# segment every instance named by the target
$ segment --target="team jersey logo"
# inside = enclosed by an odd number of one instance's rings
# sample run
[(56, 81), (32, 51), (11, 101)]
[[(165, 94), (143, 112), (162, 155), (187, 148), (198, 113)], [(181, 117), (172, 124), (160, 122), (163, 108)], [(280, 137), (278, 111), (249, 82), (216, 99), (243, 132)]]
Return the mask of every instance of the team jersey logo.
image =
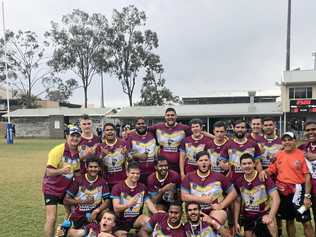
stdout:
[(79, 205), (79, 210), (82, 211), (89, 211), (93, 209), (99, 205), (102, 201), (102, 186), (99, 186), (94, 188), (88, 189), (87, 187), (81, 186), (80, 185), (79, 190), (75, 198), (76, 200), (80, 200), (82, 201), (86, 200), (90, 198), (93, 198), (94, 202), (91, 204), (83, 204)]
[(75, 159), (71, 159), (70, 157), (64, 156), (62, 157), (61, 168), (70, 167), (71, 172), (68, 174), (66, 174), (62, 175), (68, 179), (72, 179), (75, 171), (79, 170), (80, 166), (80, 161), (79, 157)]
[(123, 165), (125, 161), (125, 156), (122, 152), (122, 148), (118, 149), (116, 149), (115, 152), (107, 154), (103, 159), (108, 172), (118, 172), (123, 170)]
[(191, 165), (196, 165), (196, 162), (195, 157), (197, 153), (204, 150), (205, 148), (205, 144), (200, 144), (196, 146), (195, 146), (190, 143), (186, 143), (185, 146), (185, 150), (187, 159), (187, 163)]
[[(221, 202), (223, 199), (223, 191), (221, 186), (221, 182), (217, 181), (210, 183), (209, 184), (205, 186), (201, 186), (197, 184), (193, 183), (190, 183), (190, 193), (193, 195), (201, 197), (202, 196), (211, 196), (214, 198), (214, 202)], [(201, 208), (204, 209), (209, 209), (211, 204), (201, 204)]]
[[(133, 206), (129, 208), (124, 211), (124, 217), (137, 217), (141, 212), (143, 206), (144, 200), (144, 196), (145, 192), (144, 191), (137, 194), (135, 195), (138, 195), (137, 203)], [(127, 194), (123, 193), (121, 195), (121, 203), (123, 204), (127, 204), (131, 198), (133, 198), (134, 197)]]
[(185, 132), (181, 130), (182, 131), (176, 131), (170, 134), (163, 131), (159, 129), (157, 129), (156, 134), (158, 143), (162, 146), (164, 151), (169, 152), (178, 152), (178, 147), (180, 146), (181, 142), (185, 137)]
[(205, 227), (207, 228), (203, 228), (201, 231), (198, 229), (194, 230), (194, 232), (193, 234), (191, 229), (191, 231), (186, 231), (186, 236), (189, 237), (219, 237), (221, 236), (216, 233), (216, 231), (215, 233), (211, 227)]
[(155, 139), (153, 139), (147, 142), (148, 143), (136, 141), (132, 141), (132, 144), (131, 155), (136, 154), (147, 154), (147, 157), (149, 157), (145, 160), (139, 159), (139, 162), (152, 162), (154, 161), (154, 157), (156, 153), (156, 143)]
[(243, 188), (240, 189), (243, 203), (244, 205), (244, 209), (247, 211), (259, 212), (260, 210), (260, 205), (264, 203), (268, 200), (268, 196), (266, 190), (265, 185), (262, 184), (251, 189), (247, 189)]

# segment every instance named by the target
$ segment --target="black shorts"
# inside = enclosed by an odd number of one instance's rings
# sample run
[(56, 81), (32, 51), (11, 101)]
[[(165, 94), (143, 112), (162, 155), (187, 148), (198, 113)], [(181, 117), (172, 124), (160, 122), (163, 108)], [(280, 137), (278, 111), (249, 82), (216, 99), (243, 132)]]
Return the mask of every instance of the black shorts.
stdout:
[(243, 216), (244, 231), (250, 231), (256, 234), (256, 237), (270, 237), (271, 235), (266, 225), (262, 223), (262, 216), (255, 217), (251, 217)]
[(54, 205), (63, 204), (63, 199), (65, 198), (61, 197), (57, 197), (52, 195), (46, 194), (44, 194), (44, 200), (45, 206), (50, 205)]
[(295, 219), (299, 222), (303, 223), (307, 222), (311, 220), (311, 216), (310, 209), (309, 209), (302, 213), (302, 214), (298, 212), (298, 210), (303, 204), (304, 200), (305, 186), (301, 184), (301, 190), (297, 191), (296, 192), (296, 193), (285, 196), (280, 193), (279, 191), (280, 197), (280, 204), (278, 212), (278, 217), (281, 219), (289, 220), (293, 220)]

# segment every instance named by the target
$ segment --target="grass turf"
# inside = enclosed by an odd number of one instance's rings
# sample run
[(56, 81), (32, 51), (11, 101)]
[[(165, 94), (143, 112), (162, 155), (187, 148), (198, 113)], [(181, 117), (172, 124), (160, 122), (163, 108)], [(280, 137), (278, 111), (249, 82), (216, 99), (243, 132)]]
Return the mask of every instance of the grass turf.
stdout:
[[(43, 236), (43, 228), (45, 217), (45, 212), (43, 198), (41, 190), (41, 184), (47, 159), (48, 151), (56, 145), (62, 143), (64, 140), (32, 139), (16, 139), (14, 145), (6, 145), (4, 141), (0, 142), (0, 226), (0, 236), (11, 237), (23, 236), (32, 237), (36, 237)], [(297, 225), (297, 236), (303, 236), (301, 225)], [(63, 208), (59, 206), (59, 224), (63, 217)]]

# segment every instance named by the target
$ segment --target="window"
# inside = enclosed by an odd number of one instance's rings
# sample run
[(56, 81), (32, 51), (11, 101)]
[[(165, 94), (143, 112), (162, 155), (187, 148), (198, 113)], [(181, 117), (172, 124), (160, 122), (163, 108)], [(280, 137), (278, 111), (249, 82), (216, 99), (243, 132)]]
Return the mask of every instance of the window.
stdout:
[(308, 98), (312, 98), (312, 87), (298, 87), (296, 88), (289, 88), (289, 98), (292, 99)]

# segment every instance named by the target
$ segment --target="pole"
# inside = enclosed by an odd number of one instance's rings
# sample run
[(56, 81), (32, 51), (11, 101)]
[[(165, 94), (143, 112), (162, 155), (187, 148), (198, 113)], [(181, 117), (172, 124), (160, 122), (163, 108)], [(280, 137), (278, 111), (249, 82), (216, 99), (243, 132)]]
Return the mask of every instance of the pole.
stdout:
[(3, 31), (4, 49), (4, 55), (3, 59), (5, 66), (5, 70), (6, 88), (7, 106), (8, 123), (10, 123), (10, 108), (9, 91), (8, 73), (7, 60), (7, 56), (6, 43), (5, 30), (6, 32), (5, 25), (4, 7), (4, 1), (2, 1), (2, 13), (3, 27)]
[(103, 80), (103, 73), (101, 70), (101, 108), (104, 108), (104, 95)]
[(7, 115), (8, 121), (6, 125), (6, 143), (9, 144), (13, 144), (13, 125), (11, 124), (10, 115), (10, 109), (9, 90), (8, 71), (7, 62), (8, 64), (7, 60), (6, 37), (5, 19), (4, 12), (4, 1), (2, 1), (2, 11), (3, 29), (3, 40), (4, 56), (3, 60), (5, 65), (5, 72), (6, 88), (7, 106)]
[(288, 8), (287, 25), (287, 33), (286, 50), (286, 71), (289, 71), (290, 69), (290, 49), (291, 33), (291, 0), (288, 0)]

